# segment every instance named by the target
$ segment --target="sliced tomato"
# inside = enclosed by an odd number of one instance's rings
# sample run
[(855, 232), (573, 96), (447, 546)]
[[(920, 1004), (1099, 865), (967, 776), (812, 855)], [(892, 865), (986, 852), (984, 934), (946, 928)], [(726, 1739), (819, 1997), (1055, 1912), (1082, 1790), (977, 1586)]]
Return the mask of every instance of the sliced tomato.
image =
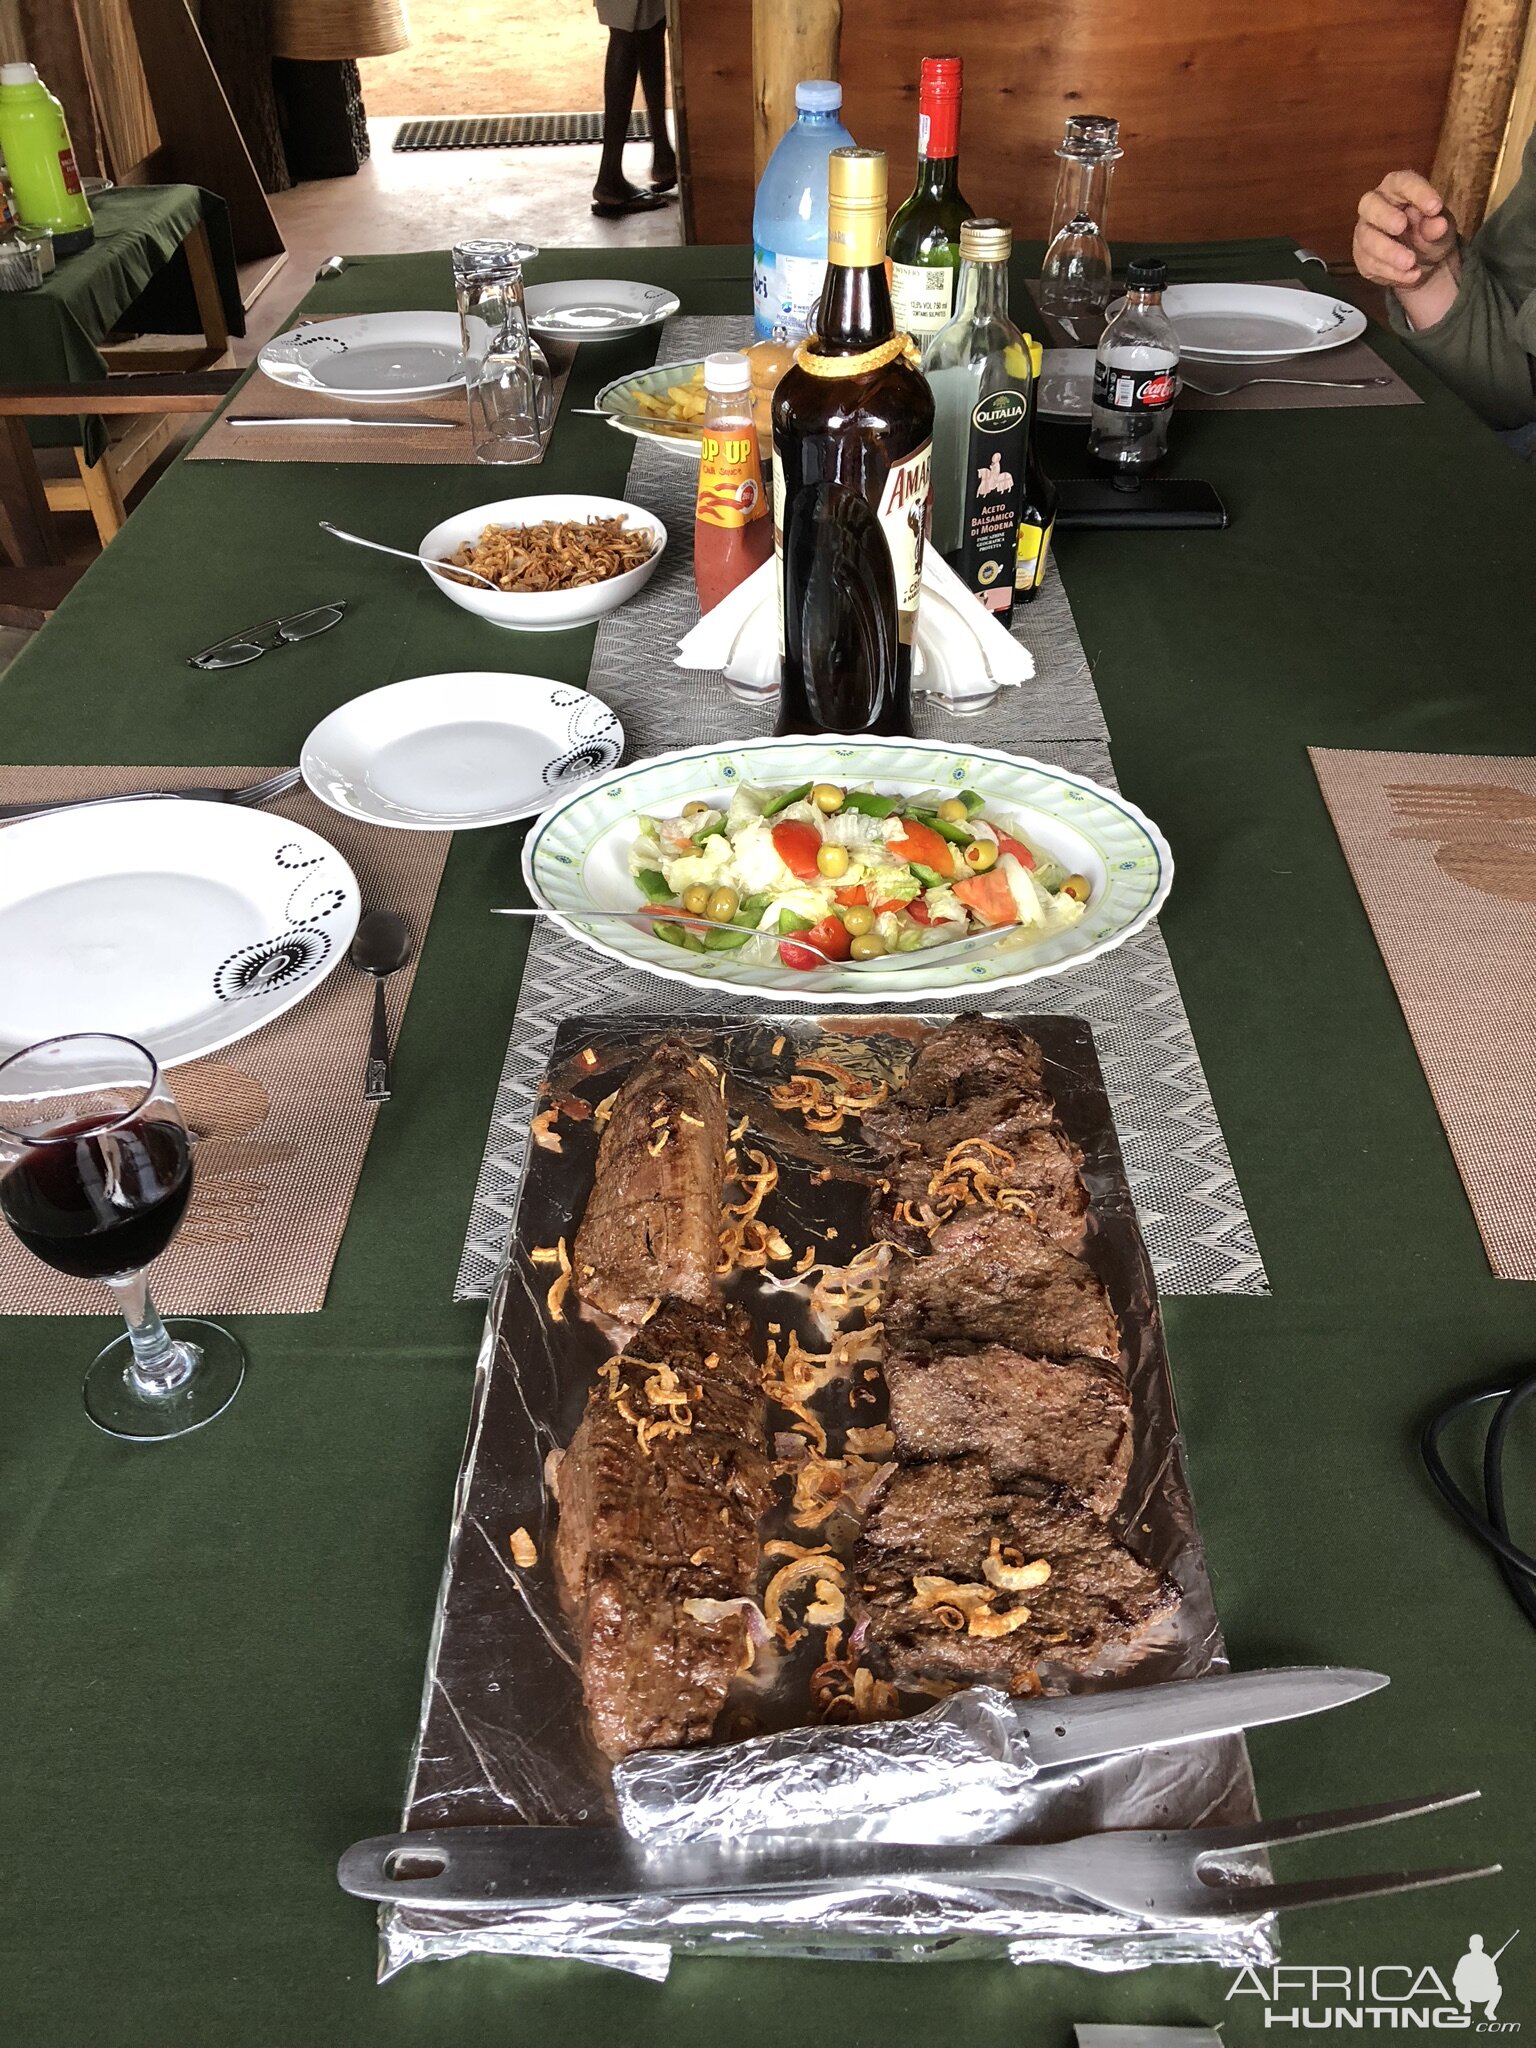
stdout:
[(844, 961), (850, 957), (852, 940), (841, 920), (830, 912), (826, 917), (807, 930), (779, 943), (780, 959), (785, 966), (798, 971), (806, 971), (821, 966), (827, 961)]
[(954, 884), (954, 893), (986, 926), (999, 927), (1017, 922), (1017, 911), (1012, 892), (1005, 877), (994, 869), (980, 875), (971, 876)]
[(920, 896), (904, 904), (895, 907), (905, 909), (919, 925), (926, 927), (933, 925), (934, 920), (925, 899)]
[(1012, 854), (1028, 870), (1036, 869), (1037, 861), (1026, 845), (1008, 835), (999, 833), (997, 840), (1000, 858), (1005, 854)]
[(819, 876), (817, 856), (823, 841), (814, 827), (804, 821), (784, 821), (772, 825), (772, 840), (776, 853), (797, 879), (815, 882)]
[(946, 878), (956, 874), (956, 849), (938, 833), (919, 820), (904, 818), (899, 821), (901, 832), (888, 842), (898, 855), (909, 862), (915, 862)]
[(868, 905), (868, 893), (864, 884), (839, 888), (834, 891), (835, 900), (844, 907), (860, 907)]

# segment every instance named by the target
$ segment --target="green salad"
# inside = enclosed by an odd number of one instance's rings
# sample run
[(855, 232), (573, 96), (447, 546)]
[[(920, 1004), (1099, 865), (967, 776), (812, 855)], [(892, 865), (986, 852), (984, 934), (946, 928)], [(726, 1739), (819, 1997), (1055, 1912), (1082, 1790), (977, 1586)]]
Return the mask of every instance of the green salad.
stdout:
[[(655, 918), (656, 934), (686, 949), (702, 952), (740, 949), (755, 931), (777, 938), (782, 962), (795, 970), (934, 947), (985, 931), (1016, 927), (1041, 940), (1079, 921), (1089, 898), (1091, 885), (1032, 844), (1014, 822), (993, 815), (978, 792), (894, 795), (818, 781), (783, 790), (738, 785), (723, 804), (694, 800), (676, 818), (639, 817), (628, 867)], [(709, 921), (707, 930), (665, 919), (669, 907)]]

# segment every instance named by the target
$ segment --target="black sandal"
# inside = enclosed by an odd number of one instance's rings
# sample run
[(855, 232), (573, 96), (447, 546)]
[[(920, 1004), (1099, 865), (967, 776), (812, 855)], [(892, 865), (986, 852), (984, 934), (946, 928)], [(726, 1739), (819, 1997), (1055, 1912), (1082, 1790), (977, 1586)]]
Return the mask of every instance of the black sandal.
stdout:
[(620, 200), (602, 200), (594, 198), (591, 207), (592, 214), (600, 218), (613, 219), (656, 210), (667, 202), (663, 193), (635, 188)]

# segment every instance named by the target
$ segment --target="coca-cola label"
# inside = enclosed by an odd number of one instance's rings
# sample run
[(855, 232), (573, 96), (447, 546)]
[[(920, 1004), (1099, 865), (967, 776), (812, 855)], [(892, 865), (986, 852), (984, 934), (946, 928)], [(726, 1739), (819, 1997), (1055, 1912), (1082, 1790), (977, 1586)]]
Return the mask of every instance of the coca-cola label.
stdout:
[(931, 441), (890, 467), (876, 512), (891, 555), (897, 604), (899, 637), (903, 644), (911, 645), (921, 579), (922, 559), (930, 491), (932, 445)]
[(1102, 360), (1096, 362), (1094, 377), (1094, 404), (1110, 410), (1124, 412), (1155, 412), (1171, 406), (1177, 394), (1178, 380), (1176, 368), (1159, 368), (1148, 371), (1134, 371), (1117, 367)]

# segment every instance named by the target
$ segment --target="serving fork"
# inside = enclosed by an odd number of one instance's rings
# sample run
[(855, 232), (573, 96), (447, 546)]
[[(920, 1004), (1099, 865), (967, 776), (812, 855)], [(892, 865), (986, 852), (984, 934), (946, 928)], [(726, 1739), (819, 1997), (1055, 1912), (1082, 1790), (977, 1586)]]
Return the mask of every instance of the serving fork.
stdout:
[(1115, 1831), (1053, 1843), (930, 1846), (887, 1842), (860, 1844), (774, 1837), (655, 1850), (610, 1829), (506, 1826), (431, 1829), (364, 1840), (347, 1849), (338, 1863), (338, 1883), (353, 1896), (441, 1911), (498, 1911), (592, 1901), (670, 1898), (794, 1897), (886, 1885), (1014, 1891), (1103, 1908), (1149, 1922), (1241, 1917), (1404, 1892), (1499, 1873), (1500, 1865), (1407, 1869), (1279, 1884), (1240, 1866), (1252, 1853), (1451, 1808), (1481, 1796), (1469, 1791), (1229, 1827)]
[(32, 804), (0, 805), (0, 823), (14, 822), (57, 811), (79, 809), (122, 802), (164, 798), (228, 803), (253, 807), (296, 788), (302, 777), (298, 767), (284, 770), (256, 784), (247, 786), (200, 786), (171, 790), (157, 789), (119, 793), (92, 798), (64, 799)]
[(1179, 372), (1180, 383), (1203, 395), (1214, 397), (1230, 396), (1257, 385), (1276, 385), (1292, 387), (1360, 390), (1387, 386), (1394, 380), (1388, 375), (1375, 375), (1354, 379), (1332, 379), (1253, 376), (1218, 388), (1201, 384), (1189, 377), (1181, 365)]
[(667, 906), (639, 907), (626, 911), (585, 910), (560, 914), (540, 907), (496, 907), (492, 914), (523, 919), (547, 919), (580, 925), (589, 922), (624, 922), (637, 931), (653, 933), (658, 924), (680, 926), (706, 933), (732, 932), (742, 943), (719, 952), (769, 964), (780, 962), (780, 944), (797, 950), (815, 963), (797, 971), (813, 973), (835, 970), (856, 973), (943, 965), (987, 953), (1011, 940), (1015, 943), (1030, 943), (1028, 927), (1008, 926), (908, 952), (884, 953), (865, 960), (816, 959), (818, 949), (804, 944), (800, 934), (779, 934), (725, 924)]

